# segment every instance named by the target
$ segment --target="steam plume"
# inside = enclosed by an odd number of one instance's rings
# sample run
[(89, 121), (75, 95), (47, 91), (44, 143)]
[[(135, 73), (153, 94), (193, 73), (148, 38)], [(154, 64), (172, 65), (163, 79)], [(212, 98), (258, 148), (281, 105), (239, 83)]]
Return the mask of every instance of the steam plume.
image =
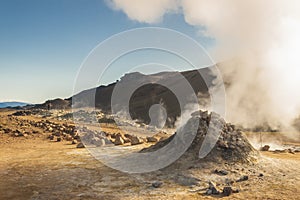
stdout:
[(123, 11), (130, 19), (148, 23), (155, 23), (162, 19), (165, 14), (171, 12), (182, 12), (186, 22), (194, 26), (205, 27), (205, 31), (199, 28), (199, 32), (205, 36), (215, 38), (216, 46), (212, 53), (216, 60), (229, 60), (221, 64), (221, 69), (226, 80), (230, 81), (231, 85), (227, 89), (227, 116), (228, 120), (248, 126), (267, 123), (271, 126), (279, 124), (287, 128), (292, 120), (299, 114), (300, 96), (299, 88), (300, 84), (300, 52), (300, 2), (296, 0), (283, 1), (279, 0), (253, 0), (249, 1), (233, 0), (159, 0), (152, 1), (144, 0), (109, 0), (109, 5), (115, 9)]

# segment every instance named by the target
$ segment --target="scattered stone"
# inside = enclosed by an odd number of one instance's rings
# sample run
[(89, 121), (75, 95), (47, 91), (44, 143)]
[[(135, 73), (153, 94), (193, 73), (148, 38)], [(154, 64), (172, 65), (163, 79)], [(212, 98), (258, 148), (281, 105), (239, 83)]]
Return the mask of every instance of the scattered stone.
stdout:
[(61, 137), (57, 137), (56, 140), (57, 142), (61, 142), (62, 140), (62, 138)]
[(3, 129), (5, 134), (7, 134), (11, 132), (12, 130), (8, 128), (4, 128), (6, 129)]
[(125, 144), (126, 143), (130, 143), (132, 141), (128, 138), (123, 138)]
[(240, 191), (240, 189), (233, 189), (232, 192), (235, 193), (239, 193)]
[(228, 143), (226, 141), (220, 140), (219, 139), (218, 145), (219, 147), (227, 149), (228, 147), (229, 149)]
[(147, 137), (146, 139), (148, 143), (153, 143), (158, 142), (158, 139), (157, 138), (152, 136), (153, 137)]
[(14, 133), (15, 138), (16, 137), (20, 137), (22, 135), (18, 135), (20, 134), (16, 132), (17, 133)]
[(140, 137), (134, 136), (132, 136), (131, 139), (131, 145), (136, 145), (144, 143), (142, 142), (144, 141), (139, 138)]
[(236, 182), (240, 182), (249, 180), (249, 177), (246, 175), (243, 176), (236, 181)]
[(295, 154), (294, 150), (290, 149), (288, 149), (288, 153)]
[(266, 145), (260, 148), (262, 149), (259, 150), (264, 151), (269, 151), (270, 147), (269, 145)]
[(230, 196), (233, 192), (233, 190), (231, 186), (225, 186), (223, 189), (222, 195), (223, 194), (225, 196)]
[(215, 183), (211, 181), (210, 180), (208, 190), (206, 192), (207, 195), (216, 195), (220, 194), (220, 192), (217, 188)]
[(227, 185), (232, 185), (234, 182), (232, 179), (227, 178), (226, 177), (225, 182)]
[(156, 181), (152, 183), (152, 187), (157, 188), (161, 187), (163, 183), (159, 181)]
[(114, 142), (115, 145), (123, 145), (125, 143), (121, 135), (117, 135)]
[(219, 175), (226, 176), (224, 175), (228, 175), (229, 172), (225, 170), (219, 170), (217, 169), (213, 172)]
[(66, 135), (65, 137), (66, 141), (72, 141), (73, 139), (74, 138), (70, 135)]
[(50, 135), (49, 138), (50, 140), (54, 140), (54, 135)]
[(78, 143), (76, 147), (77, 148), (85, 148), (84, 144), (82, 143)]
[(73, 139), (72, 142), (72, 144), (77, 144), (79, 142), (77, 140)]

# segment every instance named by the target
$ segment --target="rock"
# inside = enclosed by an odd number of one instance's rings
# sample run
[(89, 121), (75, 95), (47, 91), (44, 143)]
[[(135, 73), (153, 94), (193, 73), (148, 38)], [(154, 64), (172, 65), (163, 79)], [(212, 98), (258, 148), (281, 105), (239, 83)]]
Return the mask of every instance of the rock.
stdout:
[(3, 129), (5, 134), (7, 134), (11, 132), (11, 129), (7, 128), (6, 128), (4, 129)]
[(235, 182), (240, 182), (249, 180), (249, 177), (246, 175), (243, 176), (239, 179)]
[(97, 137), (95, 137), (91, 140), (91, 144), (97, 146), (97, 147), (102, 146), (106, 145), (105, 144), (105, 143), (104, 139), (101, 139)]
[(217, 169), (213, 172), (219, 175), (226, 176), (224, 175), (228, 175), (229, 172), (225, 170), (217, 170)]
[(218, 140), (220, 141), (218, 143), (219, 147), (227, 149), (229, 147), (227, 142), (222, 140)]
[(57, 137), (56, 140), (57, 142), (61, 142), (62, 140), (62, 138), (61, 137)]
[(73, 139), (72, 142), (72, 144), (77, 144), (79, 142), (77, 140)]
[(73, 139), (74, 138), (70, 135), (66, 135), (65, 139), (68, 141), (72, 141)]
[(17, 133), (14, 133), (15, 138), (16, 137), (20, 137), (19, 133), (15, 132)]
[(136, 145), (144, 143), (142, 142), (144, 141), (139, 138), (140, 137), (134, 136), (132, 136), (131, 139), (131, 145)]
[(264, 145), (263, 148), (262, 146), (260, 150), (263, 151), (269, 151), (270, 147), (269, 145)]
[(115, 145), (123, 145), (125, 143), (121, 135), (117, 135), (114, 142)]
[(209, 181), (209, 186), (207, 191), (206, 194), (211, 195), (216, 195), (220, 194), (220, 190), (219, 192), (218, 190), (215, 183), (211, 181)]
[(290, 149), (288, 149), (288, 153), (295, 154), (294, 150)]
[(156, 181), (152, 183), (152, 187), (157, 188), (161, 187), (163, 183), (159, 181)]
[(77, 148), (85, 148), (84, 144), (82, 143), (78, 143), (76, 147)]
[(232, 189), (232, 193), (239, 193), (240, 191), (240, 189)]
[(130, 143), (132, 141), (128, 138), (123, 138), (125, 144), (126, 143)]
[(54, 140), (54, 135), (50, 135), (49, 138), (50, 140)]
[(227, 185), (232, 185), (234, 182), (232, 179), (227, 178), (226, 177), (225, 182)]
[(158, 139), (155, 137), (147, 137), (146, 140), (148, 143), (158, 142)]
[(233, 192), (233, 190), (231, 186), (225, 186), (223, 189), (222, 195), (223, 194), (225, 196), (230, 196)]

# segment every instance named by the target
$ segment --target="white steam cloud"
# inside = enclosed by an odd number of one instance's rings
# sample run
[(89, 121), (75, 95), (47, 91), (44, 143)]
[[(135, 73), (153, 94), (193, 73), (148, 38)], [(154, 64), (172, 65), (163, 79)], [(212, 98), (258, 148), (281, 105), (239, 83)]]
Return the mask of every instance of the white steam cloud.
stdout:
[(300, 94), (299, 90), (300, 82), (300, 1), (294, 0), (201, 0), (109, 0), (109, 5), (115, 9), (123, 11), (130, 19), (148, 23), (155, 23), (162, 19), (165, 14), (171, 12), (182, 12), (187, 23), (192, 25), (207, 28), (200, 34), (217, 39), (213, 55), (218, 60), (229, 60), (221, 64), (221, 69), (226, 79), (232, 83), (227, 89), (227, 116), (228, 120), (248, 126), (258, 125), (264, 122), (272, 126), (279, 124), (287, 127), (300, 112)]
[(107, 1), (109, 6), (116, 10), (123, 10), (130, 19), (145, 23), (155, 23), (160, 21), (165, 13), (168, 12), (176, 11), (178, 8), (178, 1), (174, 0), (109, 0)]

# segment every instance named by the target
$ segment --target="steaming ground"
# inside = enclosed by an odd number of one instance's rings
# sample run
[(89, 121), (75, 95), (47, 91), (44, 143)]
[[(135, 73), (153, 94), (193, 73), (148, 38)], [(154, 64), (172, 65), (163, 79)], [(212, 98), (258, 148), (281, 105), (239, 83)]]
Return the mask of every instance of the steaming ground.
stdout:
[(207, 38), (215, 40), (215, 45), (210, 48), (210, 52), (216, 63), (226, 61), (221, 68), (225, 81), (230, 83), (226, 90), (226, 102), (227, 120), (236, 124), (241, 124), (246, 127), (267, 123), (272, 128), (282, 127), (291, 131), (292, 120), (299, 115), (300, 107), (300, 93), (297, 92), (300, 85), (300, 58), (298, 54), (300, 47), (300, 16), (299, 12), (300, 4), (298, 0), (283, 1), (279, 0), (253, 0), (249, 1), (231, 0), (222, 1), (216, 0), (155, 0), (151, 1), (143, 0), (107, 0), (108, 5), (114, 10), (124, 12), (132, 20), (142, 23), (154, 24), (164, 22), (164, 16), (171, 14), (182, 15), (186, 23), (197, 28), (202, 41)]
[[(169, 168), (146, 174), (134, 175), (125, 174), (107, 167), (95, 159), (84, 149), (77, 148), (68, 141), (55, 142), (47, 139), (48, 133), (40, 131), (28, 125), (28, 120), (37, 122), (43, 119), (55, 123), (73, 123), (67, 120), (59, 121), (56, 113), (44, 118), (38, 115), (8, 117), (13, 111), (0, 111), (0, 125), (14, 130), (21, 125), (29, 134), (24, 137), (16, 137), (3, 132), (0, 133), (1, 142), (0, 149), (0, 199), (184, 199), (210, 199), (219, 198), (219, 195), (206, 195), (209, 180), (215, 182), (219, 190), (229, 182), (233, 182), (232, 187), (239, 192), (223, 199), (299, 199), (300, 171), (299, 167), (300, 161), (300, 153), (287, 153), (261, 152), (261, 158), (252, 164), (233, 164), (225, 163), (203, 166), (203, 168), (175, 169)], [(113, 133), (117, 130), (108, 125), (105, 131)], [(257, 133), (246, 133), (250, 135), (258, 137)], [(293, 142), (294, 146), (300, 145), (299, 141)], [(267, 137), (263, 141), (267, 143)]]

